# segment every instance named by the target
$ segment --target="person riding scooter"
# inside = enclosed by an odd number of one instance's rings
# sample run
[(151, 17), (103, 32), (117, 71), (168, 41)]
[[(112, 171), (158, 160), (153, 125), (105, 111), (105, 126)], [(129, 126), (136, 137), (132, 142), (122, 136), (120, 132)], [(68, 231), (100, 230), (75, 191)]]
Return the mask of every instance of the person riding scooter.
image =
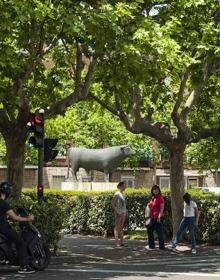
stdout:
[(10, 195), (12, 191), (12, 186), (8, 183), (3, 181), (0, 185), (0, 233), (2, 233), (9, 241), (14, 243), (15, 244), (18, 256), (18, 259), (20, 267), (18, 271), (18, 273), (31, 273), (35, 272), (28, 264), (28, 255), (26, 243), (10, 225), (8, 221), (8, 217), (14, 221), (23, 222), (33, 221), (34, 217), (33, 215), (30, 215), (26, 217), (22, 217), (17, 215), (12, 209), (8, 202), (6, 202), (7, 199)]

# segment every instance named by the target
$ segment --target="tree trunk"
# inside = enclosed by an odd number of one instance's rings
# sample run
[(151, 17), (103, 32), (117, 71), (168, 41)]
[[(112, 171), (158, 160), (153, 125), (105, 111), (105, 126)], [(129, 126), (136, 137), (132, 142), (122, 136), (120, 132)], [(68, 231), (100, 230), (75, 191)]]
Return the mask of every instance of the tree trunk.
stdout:
[(13, 198), (17, 199), (20, 196), (23, 183), (24, 164), (25, 142), (25, 130), (23, 133), (19, 133), (19, 134), (15, 133), (11, 135), (6, 139), (5, 138), (7, 150), (7, 180), (13, 187)]
[(183, 198), (185, 181), (184, 178), (184, 155), (185, 147), (186, 146), (182, 145), (180, 146), (174, 150), (170, 151), (170, 169), (171, 191), (171, 207), (172, 211), (173, 231), (173, 235), (174, 237), (178, 229), (183, 213)]

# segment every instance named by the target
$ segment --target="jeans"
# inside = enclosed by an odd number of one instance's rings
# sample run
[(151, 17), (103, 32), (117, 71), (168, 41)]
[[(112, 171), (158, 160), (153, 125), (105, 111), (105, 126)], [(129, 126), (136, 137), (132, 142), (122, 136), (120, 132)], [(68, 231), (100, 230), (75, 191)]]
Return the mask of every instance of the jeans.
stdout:
[(155, 248), (154, 233), (155, 230), (158, 236), (159, 244), (159, 248), (163, 250), (164, 249), (165, 249), (164, 241), (163, 230), (163, 219), (161, 219), (161, 223), (157, 222), (157, 219), (151, 218), (151, 221), (149, 226), (147, 226), (148, 238), (149, 249), (150, 248)]
[(189, 231), (190, 237), (192, 248), (192, 249), (196, 249), (195, 231), (195, 217), (184, 217), (181, 222), (175, 238), (173, 242), (173, 247), (177, 247), (175, 246), (180, 242), (181, 236), (186, 227), (188, 227)]
[(20, 266), (24, 266), (28, 264), (28, 256), (27, 247), (25, 241), (21, 238), (23, 237), (19, 236), (17, 232), (12, 228), (8, 225), (4, 226), (1, 226), (0, 231), (0, 232), (6, 236), (9, 241), (14, 243), (15, 244), (18, 255), (18, 259), (19, 263)]

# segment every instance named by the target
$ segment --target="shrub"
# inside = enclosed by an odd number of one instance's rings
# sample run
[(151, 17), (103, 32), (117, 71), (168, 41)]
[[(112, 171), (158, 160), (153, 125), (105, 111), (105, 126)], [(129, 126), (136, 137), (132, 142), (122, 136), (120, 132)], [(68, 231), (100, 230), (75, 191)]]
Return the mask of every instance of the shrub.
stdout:
[[(56, 251), (58, 244), (62, 232), (73, 234), (74, 233), (100, 235), (113, 235), (114, 223), (114, 214), (111, 207), (111, 200), (114, 192), (67, 192), (50, 190), (46, 190), (44, 196), (44, 202), (40, 207), (37, 203), (36, 193), (32, 190), (24, 190), (22, 198), (19, 202), (14, 202), (14, 206), (25, 206), (27, 209), (30, 205), (34, 205), (32, 211), (35, 216), (34, 224), (40, 231), (48, 244)], [(220, 198), (213, 195), (210, 199), (210, 193), (204, 192), (200, 190), (189, 190), (193, 198), (198, 204), (201, 215), (200, 222), (200, 226), (197, 233), (197, 240), (203, 242), (220, 243), (220, 225), (219, 221), (220, 217)], [(125, 230), (128, 234), (136, 230), (145, 228), (145, 222), (144, 213), (147, 202), (151, 199), (150, 189), (127, 189), (126, 192), (128, 213), (128, 217), (126, 221)], [(166, 237), (171, 239), (172, 233), (172, 228), (171, 205), (169, 190), (162, 190), (165, 197), (165, 216), (164, 229)]]
[(60, 201), (51, 197), (47, 199), (42, 205), (37, 205), (37, 199), (31, 199), (31, 196), (27, 195), (23, 195), (18, 201), (11, 201), (11, 205), (12, 205), (14, 210), (19, 207), (23, 207), (28, 210), (31, 208), (29, 212), (33, 214), (35, 218), (33, 224), (37, 227), (46, 243), (56, 252), (59, 240), (61, 239), (61, 234), (66, 218), (66, 208), (64, 204)]

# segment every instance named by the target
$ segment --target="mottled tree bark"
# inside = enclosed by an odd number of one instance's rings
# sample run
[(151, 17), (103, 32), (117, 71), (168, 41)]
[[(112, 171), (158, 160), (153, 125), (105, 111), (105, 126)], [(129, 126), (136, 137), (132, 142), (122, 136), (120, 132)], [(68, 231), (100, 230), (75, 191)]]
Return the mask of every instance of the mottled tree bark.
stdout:
[(170, 174), (171, 196), (171, 207), (172, 211), (173, 229), (173, 235), (175, 235), (178, 229), (179, 224), (183, 214), (182, 210), (183, 208), (183, 198), (185, 181), (184, 176), (184, 149), (185, 151), (184, 145), (182, 145), (177, 148), (170, 151)]
[(13, 185), (13, 196), (16, 200), (20, 195), (23, 184), (24, 162), (25, 147), (26, 129), (21, 129), (19, 134), (15, 133), (10, 134), (9, 138), (6, 139), (7, 153), (7, 181), (11, 184)]

